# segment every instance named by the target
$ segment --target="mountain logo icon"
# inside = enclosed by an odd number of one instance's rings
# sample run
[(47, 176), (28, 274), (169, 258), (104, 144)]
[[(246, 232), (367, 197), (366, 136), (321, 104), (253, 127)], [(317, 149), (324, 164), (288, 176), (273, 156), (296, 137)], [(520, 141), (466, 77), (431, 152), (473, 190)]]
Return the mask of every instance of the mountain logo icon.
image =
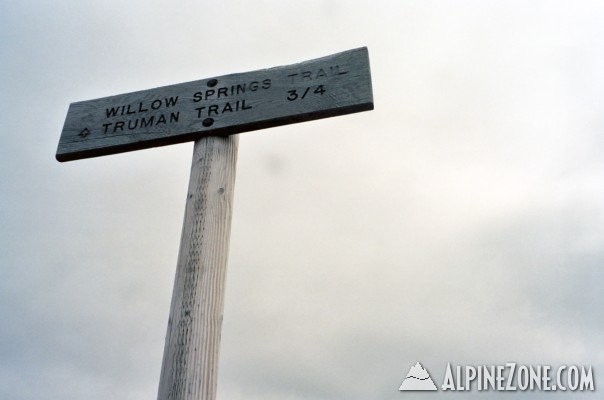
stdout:
[(418, 362), (411, 367), (404, 380), (399, 388), (399, 391), (436, 391), (437, 388), (430, 376), (427, 370)]

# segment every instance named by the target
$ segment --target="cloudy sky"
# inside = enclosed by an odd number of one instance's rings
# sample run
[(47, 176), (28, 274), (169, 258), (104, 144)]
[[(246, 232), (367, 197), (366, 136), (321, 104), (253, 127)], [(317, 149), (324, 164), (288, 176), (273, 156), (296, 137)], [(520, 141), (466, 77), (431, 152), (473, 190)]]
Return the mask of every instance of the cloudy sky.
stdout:
[[(439, 383), (447, 365), (505, 364), (593, 365), (597, 388), (604, 384), (604, 28), (604, 4), (599, 1), (371, 1), (333, 0), (296, 2), (270, 1), (0, 1), (0, 98), (2, 130), (0, 164), (0, 397), (15, 400), (62, 399), (152, 399), (156, 396), (191, 161), (192, 143), (59, 164), (54, 155), (69, 103), (192, 80), (298, 62), (362, 46), (369, 48), (375, 103), (375, 111), (241, 134), (218, 387), (218, 399), (331, 399), (511, 398), (509, 393), (410, 393), (397, 391), (409, 368), (419, 360)], [(598, 393), (550, 395), (554, 398), (595, 399)], [(521, 398), (542, 398), (540, 392), (511, 395)]]

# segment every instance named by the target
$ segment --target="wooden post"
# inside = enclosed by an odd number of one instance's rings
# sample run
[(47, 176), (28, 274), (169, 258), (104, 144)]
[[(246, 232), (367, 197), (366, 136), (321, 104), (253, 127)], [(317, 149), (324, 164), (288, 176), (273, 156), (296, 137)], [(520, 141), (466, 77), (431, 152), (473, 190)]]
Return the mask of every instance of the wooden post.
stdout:
[(216, 396), (218, 357), (224, 306), (224, 294), (238, 145), (238, 135), (225, 136), (208, 136), (195, 141), (183, 228), (171, 305), (157, 400), (214, 400)]

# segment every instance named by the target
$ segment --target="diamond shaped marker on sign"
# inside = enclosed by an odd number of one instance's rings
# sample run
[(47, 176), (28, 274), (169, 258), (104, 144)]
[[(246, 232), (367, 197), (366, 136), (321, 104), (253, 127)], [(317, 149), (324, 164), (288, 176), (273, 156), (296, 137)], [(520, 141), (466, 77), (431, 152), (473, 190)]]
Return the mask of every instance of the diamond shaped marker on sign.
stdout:
[(84, 138), (90, 134), (90, 132), (88, 128), (84, 128), (78, 135), (83, 138)]

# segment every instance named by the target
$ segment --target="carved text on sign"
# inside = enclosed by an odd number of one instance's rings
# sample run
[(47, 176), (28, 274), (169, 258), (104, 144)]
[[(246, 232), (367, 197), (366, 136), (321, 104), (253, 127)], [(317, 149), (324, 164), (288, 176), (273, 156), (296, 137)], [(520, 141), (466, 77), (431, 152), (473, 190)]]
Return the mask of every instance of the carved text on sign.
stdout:
[[(178, 122), (180, 115), (180, 111), (172, 112), (165, 112), (153, 113), (156, 111), (165, 108), (176, 107), (178, 100), (178, 96), (162, 99), (157, 99), (147, 104), (140, 102), (136, 105), (130, 104), (106, 108), (106, 119), (112, 122), (103, 123), (102, 133), (106, 134), (109, 132), (113, 133), (122, 132), (126, 129), (130, 131), (139, 128), (146, 128), (161, 124), (174, 123)], [(128, 119), (121, 118), (126, 117), (136, 114), (136, 116)], [(121, 117), (114, 121), (114, 117)], [(141, 114), (145, 116), (138, 116)]]

